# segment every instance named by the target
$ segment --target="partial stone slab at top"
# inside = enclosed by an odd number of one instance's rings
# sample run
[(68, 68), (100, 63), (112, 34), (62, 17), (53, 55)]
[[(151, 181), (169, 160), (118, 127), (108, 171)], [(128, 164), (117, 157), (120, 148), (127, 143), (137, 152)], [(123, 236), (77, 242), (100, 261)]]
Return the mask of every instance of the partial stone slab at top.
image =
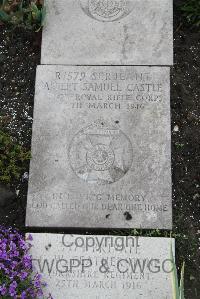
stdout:
[(162, 299), (171, 299), (173, 287), (172, 273), (173, 265), (171, 254), (171, 247), (174, 254), (174, 239), (164, 238), (139, 238), (130, 236), (126, 237), (119, 236), (77, 235), (72, 236), (68, 235), (50, 234), (33, 234), (33, 240), (30, 252), (32, 254), (34, 267), (42, 276), (44, 281), (47, 283), (46, 294), (51, 293), (52, 297), (56, 299), (153, 299), (157, 298)]
[(173, 65), (173, 0), (78, 0), (46, 0), (48, 12), (46, 25), (43, 31), (42, 51), (41, 64), (47, 64), (88, 65)]
[(27, 226), (106, 228), (150, 228), (171, 229), (172, 224), (171, 191), (171, 146), (170, 115), (170, 76), (168, 67), (99, 66), (39, 66), (37, 72), (32, 147), (32, 153), (26, 221)]

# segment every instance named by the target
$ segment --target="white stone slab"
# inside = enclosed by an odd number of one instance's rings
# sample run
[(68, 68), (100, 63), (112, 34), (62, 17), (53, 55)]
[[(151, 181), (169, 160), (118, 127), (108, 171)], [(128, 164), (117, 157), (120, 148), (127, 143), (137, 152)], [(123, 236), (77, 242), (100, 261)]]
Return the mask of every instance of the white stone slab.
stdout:
[(171, 229), (172, 223), (171, 198), (171, 154), (169, 72), (169, 68), (161, 67), (135, 67), (127, 66), (123, 67), (115, 66), (111, 67), (39, 66), (37, 72), (32, 147), (32, 154), (26, 222), (28, 226), (107, 228), (150, 228)]
[(41, 64), (90, 65), (173, 65), (173, 0), (78, 0), (46, 0), (47, 10), (48, 12), (46, 25), (43, 31), (42, 52)]
[(172, 286), (171, 271), (173, 267), (170, 254), (171, 246), (174, 252), (174, 240), (165, 238), (145, 238), (102, 236), (89, 236), (45, 234), (33, 234), (33, 246), (31, 250), (35, 270), (42, 274), (43, 279), (48, 285), (45, 293), (51, 293), (54, 299), (153, 299), (157, 298), (162, 299), (172, 299)]

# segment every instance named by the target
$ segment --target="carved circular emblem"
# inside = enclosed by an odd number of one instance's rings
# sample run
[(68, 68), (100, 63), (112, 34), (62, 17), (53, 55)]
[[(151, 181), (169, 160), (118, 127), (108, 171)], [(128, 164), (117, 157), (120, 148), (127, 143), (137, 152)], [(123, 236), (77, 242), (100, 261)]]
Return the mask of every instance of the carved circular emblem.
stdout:
[(89, 183), (102, 184), (110, 184), (115, 182), (122, 178), (129, 170), (132, 164), (133, 156), (133, 152), (131, 143), (128, 137), (120, 130), (114, 126), (111, 126), (105, 122), (99, 121), (79, 131), (74, 137), (69, 148), (69, 158), (72, 170), (80, 178)]
[(114, 153), (112, 149), (108, 146), (103, 144), (98, 144), (94, 146), (87, 152), (87, 160), (88, 164), (91, 168), (92, 169), (99, 171), (102, 171), (107, 170), (112, 166), (115, 159)]
[(118, 20), (126, 16), (132, 11), (133, 7), (133, 2), (132, 4), (130, 0), (80, 0), (81, 6), (85, 13), (89, 16), (99, 21), (106, 22), (110, 22)]

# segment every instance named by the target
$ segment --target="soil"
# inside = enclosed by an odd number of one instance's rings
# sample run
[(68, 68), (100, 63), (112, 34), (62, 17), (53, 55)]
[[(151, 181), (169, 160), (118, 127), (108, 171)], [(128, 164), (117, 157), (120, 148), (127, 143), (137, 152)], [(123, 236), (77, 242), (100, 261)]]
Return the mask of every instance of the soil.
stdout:
[[(200, 119), (200, 106), (199, 102), (200, 94), (199, 80), (200, 68), (200, 47), (199, 32), (196, 28), (189, 26), (183, 18), (177, 6), (182, 2), (176, 0), (174, 10), (175, 14), (174, 19), (174, 43), (175, 61), (174, 66), (171, 71), (171, 101), (172, 123), (172, 159), (173, 181), (173, 200), (174, 226), (173, 231), (177, 236), (177, 245), (176, 254), (179, 267), (184, 260), (186, 263), (186, 299), (200, 299), (200, 246), (199, 242), (200, 238), (200, 145), (199, 141)], [(41, 33), (32, 33), (23, 29), (15, 29), (4, 26), (0, 26), (0, 111), (1, 127), (11, 135), (17, 143), (21, 144), (29, 150), (31, 146), (31, 133), (33, 110), (35, 78), (36, 67), (40, 62), (40, 49)], [(10, 189), (19, 195), (14, 199), (9, 200), (2, 206), (0, 206), (0, 224), (16, 226), (25, 232), (25, 213), (27, 193), (27, 179), (19, 180), (11, 183)]]

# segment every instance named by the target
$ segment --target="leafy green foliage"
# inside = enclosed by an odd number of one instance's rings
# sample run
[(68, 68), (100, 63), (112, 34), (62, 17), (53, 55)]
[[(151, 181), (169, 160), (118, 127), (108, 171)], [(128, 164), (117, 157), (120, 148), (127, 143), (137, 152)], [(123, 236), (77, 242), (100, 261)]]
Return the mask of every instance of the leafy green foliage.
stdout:
[(184, 235), (179, 233), (177, 233), (170, 231), (155, 229), (143, 230), (145, 229), (127, 229), (129, 230), (115, 231), (112, 230), (111, 234), (114, 235), (130, 236), (147, 237), (165, 237), (167, 238), (172, 237), (178, 239), (184, 240), (188, 238)]
[(200, 0), (188, 0), (181, 6), (181, 10), (183, 11), (185, 17), (187, 18), (188, 22), (196, 26), (200, 26)]
[(22, 145), (15, 144), (15, 143), (9, 135), (1, 130), (0, 131), (0, 181), (6, 184), (9, 184), (15, 180), (18, 180), (22, 174), (27, 168), (27, 163), (30, 159), (31, 155), (30, 156), (30, 151), (28, 151), (21, 146)]
[(24, 27), (24, 28), (36, 31), (38, 31), (43, 27), (45, 18), (46, 12), (45, 6), (43, 4), (43, 0), (32, 0), (28, 1), (24, 0), (0, 0), (0, 21), (3, 23), (10, 24), (16, 26)]
[(183, 299), (185, 298), (184, 293), (184, 276), (185, 264), (184, 262), (181, 269), (180, 282), (179, 284), (178, 281), (178, 277), (177, 270), (173, 253), (172, 245), (171, 244), (170, 253), (170, 259), (172, 263), (173, 268), (172, 275), (172, 291), (173, 299)]

